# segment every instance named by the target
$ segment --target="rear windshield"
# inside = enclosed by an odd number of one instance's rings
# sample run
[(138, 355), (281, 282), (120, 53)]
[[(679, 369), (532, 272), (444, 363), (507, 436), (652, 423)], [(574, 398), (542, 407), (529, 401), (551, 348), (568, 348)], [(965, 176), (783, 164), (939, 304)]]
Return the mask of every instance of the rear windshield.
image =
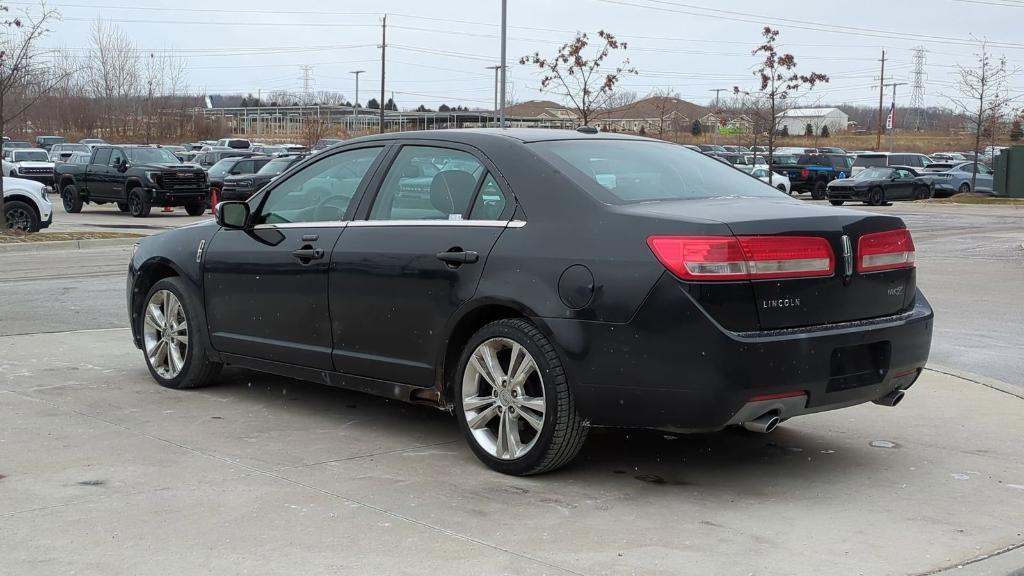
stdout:
[(288, 168), (295, 160), (294, 158), (280, 158), (271, 161), (264, 165), (258, 172), (260, 174), (270, 174), (274, 175), (279, 174)]
[(692, 199), (720, 197), (772, 197), (780, 194), (777, 190), (718, 160), (677, 145), (657, 142), (601, 140), (565, 140), (534, 143), (535, 148), (599, 201), (610, 204), (625, 204), (661, 200)]
[(883, 155), (859, 155), (855, 160), (853, 166), (861, 167), (880, 166), (888, 166), (887, 156)]
[(227, 147), (235, 149), (246, 149), (250, 148), (250, 143), (248, 140), (234, 139), (226, 141)]

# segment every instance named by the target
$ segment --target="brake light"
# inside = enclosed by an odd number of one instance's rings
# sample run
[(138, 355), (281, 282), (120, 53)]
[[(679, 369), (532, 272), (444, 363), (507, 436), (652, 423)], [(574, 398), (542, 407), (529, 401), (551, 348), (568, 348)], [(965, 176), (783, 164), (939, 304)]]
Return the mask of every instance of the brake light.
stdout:
[(805, 168), (801, 170), (801, 177), (805, 179), (809, 178), (810, 174), (810, 170), (806, 168)]
[(915, 248), (909, 229), (899, 229), (883, 232), (867, 234), (860, 237), (858, 244), (857, 273), (864, 273), (903, 268), (915, 266)]
[(672, 273), (683, 280), (707, 281), (727, 281), (829, 276), (833, 274), (835, 262), (834, 254), (830, 245), (824, 238), (814, 237), (781, 236), (653, 236), (648, 238), (649, 247), (662, 264)]

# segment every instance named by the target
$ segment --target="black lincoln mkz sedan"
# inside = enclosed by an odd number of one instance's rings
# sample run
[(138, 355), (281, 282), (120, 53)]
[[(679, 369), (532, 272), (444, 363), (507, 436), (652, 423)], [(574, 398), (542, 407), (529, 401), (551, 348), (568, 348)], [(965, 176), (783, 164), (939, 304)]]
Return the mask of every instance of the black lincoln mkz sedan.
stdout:
[[(140, 241), (130, 264), (128, 302), (134, 339), (158, 384), (177, 389), (209, 385), (226, 364), (432, 405), (454, 412), (473, 452), (493, 469), (510, 474), (537, 474), (566, 464), (578, 453), (591, 426), (641, 427), (698, 432), (737, 426), (764, 433), (790, 417), (869, 402), (895, 406), (918, 377), (929, 355), (933, 312), (915, 284), (914, 242), (900, 218), (803, 203), (712, 158), (676, 145), (637, 137), (542, 130), (453, 130), (380, 135), (352, 140), (312, 156), (244, 202), (222, 202), (214, 222), (182, 228)], [(428, 194), (422, 189), (424, 171), (431, 174)]]

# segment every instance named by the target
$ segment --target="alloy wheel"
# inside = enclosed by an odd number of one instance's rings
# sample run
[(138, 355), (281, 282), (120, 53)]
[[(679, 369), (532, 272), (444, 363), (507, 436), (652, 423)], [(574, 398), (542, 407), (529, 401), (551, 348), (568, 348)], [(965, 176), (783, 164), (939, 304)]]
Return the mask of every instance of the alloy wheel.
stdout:
[(526, 455), (536, 444), (544, 427), (546, 406), (543, 381), (533, 356), (519, 343), (507, 338), (492, 338), (481, 343), (470, 356), (463, 375), (462, 395), (463, 411), (470, 431), (476, 443), (491, 456), (504, 460), (513, 460)]
[(73, 209), (74, 201), (70, 187), (66, 187), (62, 192), (61, 197), (63, 206), (66, 212), (70, 213)]
[(185, 362), (189, 341), (188, 325), (184, 309), (176, 296), (168, 290), (159, 290), (153, 294), (146, 306), (143, 331), (145, 350), (148, 361), (158, 375), (165, 379), (174, 379), (181, 371)]
[(26, 232), (32, 231), (32, 215), (26, 209), (16, 206), (6, 211), (7, 226), (11, 229)]
[(129, 197), (128, 202), (129, 213), (133, 216), (137, 216), (142, 213), (141, 200), (137, 194), (132, 193)]

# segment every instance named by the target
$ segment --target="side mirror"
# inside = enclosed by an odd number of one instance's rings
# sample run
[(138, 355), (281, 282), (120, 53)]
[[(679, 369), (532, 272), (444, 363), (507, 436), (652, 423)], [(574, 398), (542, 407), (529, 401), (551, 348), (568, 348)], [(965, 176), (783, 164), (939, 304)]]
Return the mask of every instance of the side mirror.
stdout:
[(216, 222), (221, 226), (228, 229), (245, 229), (248, 225), (250, 217), (250, 208), (248, 202), (234, 201), (224, 201), (218, 203), (215, 212)]

